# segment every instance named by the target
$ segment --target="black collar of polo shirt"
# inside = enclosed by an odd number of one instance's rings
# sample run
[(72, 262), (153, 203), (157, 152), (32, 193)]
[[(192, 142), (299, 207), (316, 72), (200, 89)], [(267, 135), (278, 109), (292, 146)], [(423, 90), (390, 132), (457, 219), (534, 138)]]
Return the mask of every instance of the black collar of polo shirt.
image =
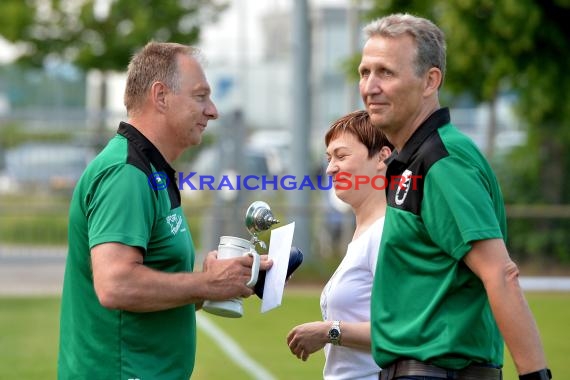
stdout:
[[(160, 152), (142, 133), (129, 123), (121, 122), (120, 123), (117, 133), (125, 137), (141, 155), (147, 158), (154, 166), (156, 171), (162, 171), (168, 176), (169, 180), (168, 191), (172, 209), (179, 207), (181, 202), (180, 192), (177, 185), (176, 172), (166, 160)], [(151, 168), (148, 167), (142, 171), (147, 170), (146, 174), (151, 175)]]
[(148, 158), (158, 171), (163, 171), (168, 175), (171, 180), (175, 179), (176, 172), (164, 158), (155, 146), (139, 131), (133, 126), (125, 122), (120, 122), (120, 124), (117, 133), (125, 137), (132, 143)]
[(387, 165), (395, 160), (401, 163), (406, 163), (419, 148), (426, 139), (436, 130), (440, 127), (449, 123), (450, 123), (450, 113), (448, 108), (444, 107), (437, 110), (430, 115), (419, 127), (412, 135), (406, 143), (401, 152), (394, 151), (391, 156), (384, 161)]

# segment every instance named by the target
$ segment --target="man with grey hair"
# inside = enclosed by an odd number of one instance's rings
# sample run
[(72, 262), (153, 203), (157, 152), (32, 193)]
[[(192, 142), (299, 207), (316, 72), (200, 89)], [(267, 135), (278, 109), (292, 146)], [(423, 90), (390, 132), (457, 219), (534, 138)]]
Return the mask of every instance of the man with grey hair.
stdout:
[(383, 130), (395, 147), (395, 152), (388, 160), (387, 178), (398, 178), (398, 182), (387, 187), (387, 211), (372, 293), (371, 312), (372, 354), (382, 369), (380, 379), (502, 379), (503, 338), (522, 380), (551, 378), (537, 328), (518, 281), (519, 270), (506, 249), (506, 218), (502, 193), (491, 167), (472, 141), (451, 125), (449, 109), (440, 107), (438, 93), (443, 82), (446, 62), (444, 33), (429, 20), (405, 14), (394, 14), (372, 22), (364, 28), (367, 38), (359, 67), (361, 95), (373, 124)]
[[(205, 300), (222, 300), (253, 295), (253, 290), (246, 286), (251, 274), (252, 258), (248, 256), (235, 259), (218, 260), (216, 251), (208, 252), (201, 272), (193, 272), (195, 256), (193, 240), (181, 204), (181, 198), (172, 164), (187, 148), (199, 144), (209, 121), (218, 117), (217, 109), (210, 98), (211, 90), (199, 61), (198, 52), (192, 47), (180, 44), (151, 42), (133, 57), (129, 65), (124, 100), (128, 115), (128, 122), (121, 122), (116, 135), (89, 165), (76, 186), (70, 206), (69, 227), (69, 246), (62, 295), (58, 379), (188, 379), (193, 372), (196, 348), (196, 311)], [(260, 269), (265, 270), (271, 266), (271, 260), (262, 260)]]

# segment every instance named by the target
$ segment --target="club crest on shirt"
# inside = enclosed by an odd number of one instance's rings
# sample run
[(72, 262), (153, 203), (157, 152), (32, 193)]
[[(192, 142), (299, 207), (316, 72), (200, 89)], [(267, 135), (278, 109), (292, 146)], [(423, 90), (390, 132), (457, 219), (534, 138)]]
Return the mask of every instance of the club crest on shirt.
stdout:
[(172, 214), (168, 216), (167, 215), (166, 220), (170, 227), (172, 235), (176, 235), (178, 232), (182, 224), (182, 216), (176, 214)]
[(411, 186), (411, 178), (413, 173), (408, 169), (407, 169), (402, 173), (402, 177), (396, 191), (394, 201), (399, 206), (403, 204), (408, 194), (409, 190)]

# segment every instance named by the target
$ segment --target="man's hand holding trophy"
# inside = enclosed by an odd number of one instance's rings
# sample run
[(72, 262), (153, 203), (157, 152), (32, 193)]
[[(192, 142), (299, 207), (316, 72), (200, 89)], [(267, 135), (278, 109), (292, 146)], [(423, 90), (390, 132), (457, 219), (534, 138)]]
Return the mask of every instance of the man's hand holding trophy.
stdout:
[[(269, 230), (274, 225), (280, 222), (274, 217), (268, 204), (261, 201), (256, 201), (251, 204), (246, 211), (245, 224), (251, 236), (250, 240), (232, 236), (221, 236), (218, 250), (217, 259), (220, 260), (234, 258), (244, 256), (251, 256), (253, 260), (250, 277), (246, 284), (247, 287), (252, 288), (255, 293), (259, 298), (263, 298), (263, 291), (265, 283), (266, 271), (260, 271), (260, 256), (256, 248), (257, 247), (265, 251), (267, 248), (265, 243), (258, 238), (258, 233)], [(202, 307), (206, 312), (220, 316), (232, 318), (238, 318), (243, 316), (243, 302), (242, 298), (231, 298), (224, 300), (209, 300), (205, 301)], [(303, 258), (302, 252), (296, 247), (291, 247), (289, 262), (286, 278), (289, 279), (291, 275), (299, 266), (302, 262)]]

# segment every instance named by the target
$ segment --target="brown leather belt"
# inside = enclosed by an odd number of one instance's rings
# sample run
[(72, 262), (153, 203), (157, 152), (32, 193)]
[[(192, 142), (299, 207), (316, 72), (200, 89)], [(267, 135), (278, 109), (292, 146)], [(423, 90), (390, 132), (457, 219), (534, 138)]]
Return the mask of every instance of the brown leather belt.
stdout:
[(443, 379), (466, 380), (502, 380), (502, 373), (501, 369), (496, 368), (472, 365), (460, 370), (452, 370), (446, 369), (411, 359), (400, 360), (389, 366), (381, 370), (379, 377), (380, 380), (389, 380), (396, 379), (403, 376), (429, 376)]

